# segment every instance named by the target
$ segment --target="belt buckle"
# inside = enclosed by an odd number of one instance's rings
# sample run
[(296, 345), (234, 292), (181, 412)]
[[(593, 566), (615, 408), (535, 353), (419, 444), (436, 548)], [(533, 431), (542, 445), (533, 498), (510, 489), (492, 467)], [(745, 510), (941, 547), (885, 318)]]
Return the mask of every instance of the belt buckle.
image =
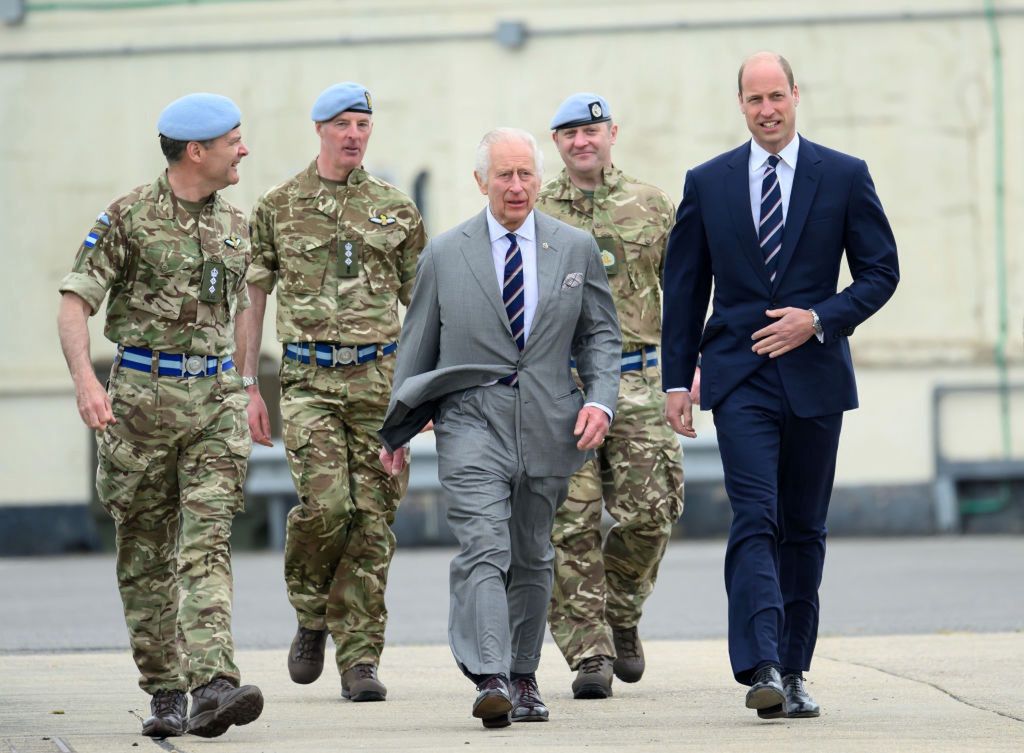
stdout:
[(185, 357), (184, 368), (185, 372), (190, 376), (206, 375), (206, 358), (202, 356), (193, 355)]
[(332, 365), (350, 365), (357, 362), (357, 350), (355, 347), (343, 346), (332, 346), (332, 356), (333, 360)]

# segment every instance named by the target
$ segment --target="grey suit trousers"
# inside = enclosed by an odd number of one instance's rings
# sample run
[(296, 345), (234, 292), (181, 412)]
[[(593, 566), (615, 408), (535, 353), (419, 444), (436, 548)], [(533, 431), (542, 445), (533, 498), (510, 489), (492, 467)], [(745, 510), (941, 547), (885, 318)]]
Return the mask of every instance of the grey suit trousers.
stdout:
[(440, 479), (447, 508), (448, 523), (461, 548), (450, 565), (450, 593), (449, 642), (458, 665), (468, 676), (534, 672), (538, 666), (545, 632), (547, 611), (552, 585), (554, 553), (550, 537), (556, 509), (566, 498), (569, 477), (527, 477), (522, 460), (520, 395), (517, 389), (499, 384), (456, 392), (442, 400), (435, 425)]

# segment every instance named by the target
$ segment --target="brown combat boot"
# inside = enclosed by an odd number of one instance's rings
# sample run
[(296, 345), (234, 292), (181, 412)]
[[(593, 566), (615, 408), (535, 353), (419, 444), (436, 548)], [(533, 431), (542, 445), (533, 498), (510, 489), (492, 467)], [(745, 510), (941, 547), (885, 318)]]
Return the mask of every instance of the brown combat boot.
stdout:
[(637, 627), (628, 628), (612, 628), (614, 646), (616, 653), (616, 657), (613, 667), (615, 676), (622, 681), (628, 683), (634, 683), (640, 680), (645, 670), (645, 661), (642, 644), (639, 638)]
[(288, 666), (289, 674), (293, 682), (300, 684), (309, 684), (317, 680), (323, 671), (327, 630), (314, 630), (299, 626), (291, 644), (288, 657)]
[(230, 680), (224, 677), (219, 677), (208, 683), (192, 691), (192, 711), (188, 725), (188, 732), (201, 737), (216, 737), (221, 735), (232, 725), (245, 725), (257, 719), (262, 712), (264, 701), (261, 691), (256, 686), (248, 685), (238, 687)]
[(142, 734), (149, 737), (160, 738), (183, 735), (186, 731), (187, 721), (187, 699), (185, 693), (179, 690), (159, 690), (153, 696), (150, 703), (151, 711), (151, 716), (144, 720), (142, 726)]
[(373, 664), (362, 663), (354, 666), (344, 672), (341, 679), (342, 685), (342, 697), (355, 702), (374, 701), (386, 701), (387, 688), (377, 679), (376, 668)]
[(575, 699), (604, 699), (612, 696), (613, 661), (611, 657), (602, 655), (585, 658), (579, 665), (576, 678), (572, 684), (573, 695)]

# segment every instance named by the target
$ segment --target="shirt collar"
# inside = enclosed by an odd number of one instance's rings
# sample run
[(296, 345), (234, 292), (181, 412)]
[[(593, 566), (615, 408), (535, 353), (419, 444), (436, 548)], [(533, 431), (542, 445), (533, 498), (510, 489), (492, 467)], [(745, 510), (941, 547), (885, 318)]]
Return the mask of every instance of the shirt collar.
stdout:
[[(750, 171), (760, 173), (764, 168), (766, 162), (771, 153), (761, 147), (752, 137), (749, 164)], [(794, 137), (778, 154), (782, 162), (791, 168), (795, 170), (799, 151), (799, 135), (794, 133)]]
[[(488, 205), (486, 209), (486, 214), (490, 240), (492, 243), (504, 237), (510, 232), (495, 219)], [(520, 227), (514, 232), (517, 237), (530, 241), (535, 241), (535, 216), (532, 209)]]

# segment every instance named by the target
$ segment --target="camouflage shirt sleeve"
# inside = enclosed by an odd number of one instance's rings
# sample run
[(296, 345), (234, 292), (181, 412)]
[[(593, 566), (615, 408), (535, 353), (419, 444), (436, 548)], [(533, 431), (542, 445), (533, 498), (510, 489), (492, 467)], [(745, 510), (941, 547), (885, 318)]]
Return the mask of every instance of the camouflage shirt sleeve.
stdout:
[(666, 256), (669, 236), (674, 224), (676, 207), (669, 197), (663, 193), (662, 196), (664, 207), (663, 213), (664, 223), (664, 234), (661, 240), (661, 253), (658, 270), (660, 279), (664, 279), (664, 267)]
[(115, 203), (101, 213), (81, 244), (71, 272), (62, 279), (59, 289), (60, 293), (71, 292), (79, 296), (90, 305), (93, 315), (97, 312), (107, 292), (125, 268), (127, 259), (127, 236), (119, 205)]
[[(246, 277), (247, 282), (256, 286), (268, 294), (272, 292), (278, 279), (279, 267), (277, 251), (274, 244), (275, 232), (275, 217), (266, 195), (257, 202), (253, 211), (250, 224), (250, 238), (252, 253), (252, 259)], [(245, 298), (245, 306), (249, 305), (247, 292)]]
[(411, 293), (415, 279), (418, 260), (421, 252), (426, 244), (426, 235), (421, 215), (418, 210), (414, 209), (414, 221), (410, 228), (410, 232), (403, 241), (399, 249), (400, 280), (401, 284), (398, 293), (399, 299), (403, 305), (408, 306), (411, 298)]
[[(234, 292), (236, 297), (236, 313), (250, 307), (251, 301), (248, 292), (248, 274), (252, 267), (252, 263), (254, 256), (253, 248), (250, 244), (250, 249), (245, 258), (246, 268), (245, 274), (239, 276), (237, 285)], [(245, 216), (240, 214), (240, 224), (243, 230), (243, 235), (246, 227)], [(249, 239), (251, 245), (251, 229)]]

